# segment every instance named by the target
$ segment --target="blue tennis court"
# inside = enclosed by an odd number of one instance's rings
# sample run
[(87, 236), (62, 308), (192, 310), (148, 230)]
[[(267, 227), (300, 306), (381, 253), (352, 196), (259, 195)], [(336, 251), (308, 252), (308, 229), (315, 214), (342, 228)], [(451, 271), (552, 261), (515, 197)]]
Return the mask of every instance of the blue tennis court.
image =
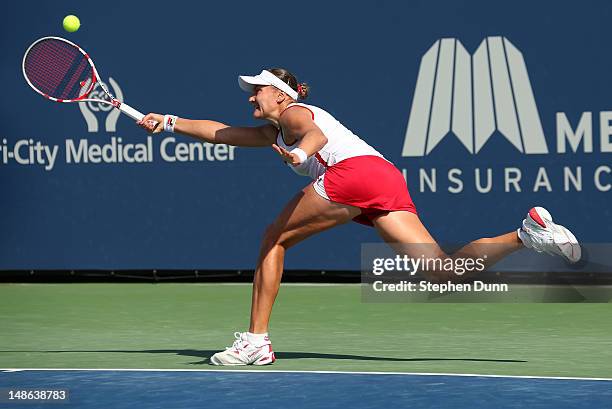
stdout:
[(6, 389), (68, 389), (70, 399), (65, 403), (27, 403), (28, 408), (56, 406), (87, 408), (131, 408), (135, 407), (144, 408), (264, 408), (277, 407), (290, 408), (331, 407), (374, 408), (387, 407), (402, 408), (442, 407), (449, 408), (608, 408), (612, 406), (612, 382), (608, 379), (541, 378), (461, 375), (306, 372), (242, 371), (92, 370), (3, 370), (0, 374), (0, 388), (3, 392), (2, 408), (24, 408), (24, 402), (9, 403), (6, 399)]

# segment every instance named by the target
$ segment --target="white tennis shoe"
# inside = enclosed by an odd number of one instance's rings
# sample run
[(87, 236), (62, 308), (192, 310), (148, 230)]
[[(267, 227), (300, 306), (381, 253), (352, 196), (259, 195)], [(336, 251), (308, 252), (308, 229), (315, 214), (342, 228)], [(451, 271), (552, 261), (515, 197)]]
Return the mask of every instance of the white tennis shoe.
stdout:
[(219, 352), (213, 355), (210, 359), (210, 363), (214, 365), (228, 366), (251, 365), (264, 365), (271, 364), (275, 361), (275, 357), (269, 337), (265, 337), (261, 345), (255, 345), (249, 342), (246, 333), (235, 332), (234, 335), (236, 339), (231, 347), (227, 347), (225, 351)]
[(545, 252), (552, 255), (560, 255), (573, 264), (581, 259), (581, 248), (575, 236), (566, 228), (558, 224), (553, 223), (552, 217), (548, 211), (541, 207), (533, 207), (528, 213), (523, 222), (522, 227), (517, 230), (518, 235), (520, 239), (527, 248), (531, 248), (538, 252)]

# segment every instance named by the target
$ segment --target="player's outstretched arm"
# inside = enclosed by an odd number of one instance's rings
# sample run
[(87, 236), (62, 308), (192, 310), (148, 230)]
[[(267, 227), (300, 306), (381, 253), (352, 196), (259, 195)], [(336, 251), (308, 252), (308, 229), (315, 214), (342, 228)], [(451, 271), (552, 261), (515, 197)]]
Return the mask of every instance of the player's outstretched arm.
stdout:
[[(177, 118), (174, 128), (174, 132), (196, 138), (208, 143), (249, 147), (270, 146), (274, 143), (278, 131), (274, 126), (270, 124), (258, 127), (234, 127), (219, 122), (208, 120), (193, 120), (182, 118)], [(149, 113), (137, 124), (151, 133), (158, 133), (164, 130), (163, 122), (164, 116), (159, 114)]]

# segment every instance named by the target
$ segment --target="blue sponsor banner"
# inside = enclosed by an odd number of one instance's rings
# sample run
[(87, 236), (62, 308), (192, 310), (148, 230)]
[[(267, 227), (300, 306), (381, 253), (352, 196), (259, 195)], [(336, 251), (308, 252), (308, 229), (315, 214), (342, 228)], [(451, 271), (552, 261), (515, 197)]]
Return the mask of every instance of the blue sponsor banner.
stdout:
[[(146, 135), (127, 117), (98, 104), (61, 104), (48, 102), (31, 90), (21, 76), (21, 60), (26, 47), (39, 37), (59, 34), (88, 50), (109, 90), (142, 112), (173, 113), (183, 117), (213, 119), (236, 125), (255, 125), (246, 96), (237, 86), (237, 74), (256, 74), (263, 68), (283, 66), (312, 86), (308, 102), (326, 109), (402, 169), (423, 222), (439, 241), (457, 243), (516, 229), (530, 206), (543, 205), (584, 242), (603, 243), (611, 241), (612, 109), (610, 98), (612, 63), (606, 40), (611, 36), (612, 5), (605, 2), (540, 4), (526, 1), (510, 2), (331, 2), (287, 3), (260, 14), (250, 2), (174, 3), (168, 14), (166, 2), (153, 0), (112, 5), (77, 2), (16, 2), (6, 5), (7, 18), (0, 28), (2, 97), (0, 103), (3, 127), (0, 133), (0, 224), (1, 230), (0, 269), (254, 269), (262, 232), (288, 200), (309, 181), (294, 175), (269, 148), (249, 149), (199, 143), (183, 136), (170, 134)], [(374, 230), (352, 223), (318, 235), (288, 251), (287, 269), (360, 269), (360, 243), (380, 241)], [(83, 26), (75, 33), (63, 33), (60, 23), (66, 14), (78, 14)]]

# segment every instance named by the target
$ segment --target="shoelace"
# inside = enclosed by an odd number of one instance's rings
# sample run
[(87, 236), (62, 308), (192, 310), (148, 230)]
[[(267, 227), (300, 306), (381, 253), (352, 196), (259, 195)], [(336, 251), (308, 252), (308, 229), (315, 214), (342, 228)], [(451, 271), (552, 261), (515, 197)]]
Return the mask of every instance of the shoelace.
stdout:
[(235, 331), (234, 336), (236, 340), (233, 343), (231, 347), (226, 347), (226, 351), (228, 349), (236, 348), (234, 349), (240, 349), (241, 347), (240, 343), (241, 344), (244, 340), (242, 338), (242, 333), (238, 332), (236, 332)]

